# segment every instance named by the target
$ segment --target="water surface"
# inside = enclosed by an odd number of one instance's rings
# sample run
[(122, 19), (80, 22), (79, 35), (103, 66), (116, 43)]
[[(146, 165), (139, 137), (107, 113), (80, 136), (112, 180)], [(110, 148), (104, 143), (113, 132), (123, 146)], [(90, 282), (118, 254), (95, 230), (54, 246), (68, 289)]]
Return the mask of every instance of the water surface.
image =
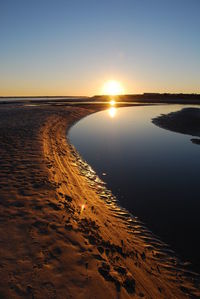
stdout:
[(83, 119), (71, 128), (69, 135), (70, 140), (82, 156), (93, 168), (118, 198), (121, 205), (137, 216), (156, 234), (165, 242), (169, 244), (183, 257), (193, 262), (196, 268), (200, 273), (200, 261), (199, 257), (200, 247), (199, 237), (200, 221), (199, 213), (200, 209), (200, 190), (199, 186), (200, 168), (200, 146), (193, 144), (190, 140), (191, 136), (172, 132), (160, 128), (151, 123), (151, 119), (161, 114), (180, 110), (188, 105), (156, 105), (121, 108), (113, 108), (93, 114)]

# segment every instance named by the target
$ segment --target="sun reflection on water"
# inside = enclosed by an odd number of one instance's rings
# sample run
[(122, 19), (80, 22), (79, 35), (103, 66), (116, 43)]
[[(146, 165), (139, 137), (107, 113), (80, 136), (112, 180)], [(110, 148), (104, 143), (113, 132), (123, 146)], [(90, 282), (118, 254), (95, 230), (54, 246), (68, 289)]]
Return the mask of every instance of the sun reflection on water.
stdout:
[(108, 109), (109, 116), (112, 118), (114, 118), (116, 114), (116, 108), (114, 107), (112, 107)]
[(115, 100), (111, 100), (110, 103), (111, 106), (115, 106), (115, 102), (116, 104)]

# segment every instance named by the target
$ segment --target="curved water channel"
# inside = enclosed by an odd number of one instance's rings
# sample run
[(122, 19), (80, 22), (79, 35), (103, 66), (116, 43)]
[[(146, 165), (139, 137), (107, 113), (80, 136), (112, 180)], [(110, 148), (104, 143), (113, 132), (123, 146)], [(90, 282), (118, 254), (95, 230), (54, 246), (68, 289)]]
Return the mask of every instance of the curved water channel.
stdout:
[(152, 106), (140, 106), (121, 108), (113, 108), (93, 114), (81, 120), (70, 129), (68, 137), (83, 158), (91, 166), (117, 197), (121, 205), (144, 222), (149, 228), (165, 242), (169, 244), (183, 258), (192, 262), (195, 269), (200, 273), (200, 262), (199, 258), (200, 246), (199, 238), (200, 220), (199, 214), (200, 208), (200, 191), (199, 187), (200, 169), (200, 146), (191, 142), (191, 136), (172, 132), (155, 126), (152, 122), (152, 118), (191, 106), (183, 105), (154, 105)]

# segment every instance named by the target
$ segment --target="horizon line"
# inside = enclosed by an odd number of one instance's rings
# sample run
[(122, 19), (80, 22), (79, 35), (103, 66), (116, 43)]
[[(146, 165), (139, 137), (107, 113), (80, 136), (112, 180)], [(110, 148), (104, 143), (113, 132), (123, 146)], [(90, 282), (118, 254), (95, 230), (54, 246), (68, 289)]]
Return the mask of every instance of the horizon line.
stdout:
[(74, 96), (68, 95), (60, 95), (62, 96), (56, 95), (21, 95), (23, 96), (17, 95), (13, 95), (1, 96), (0, 94), (0, 98), (87, 98), (100, 97), (107, 96), (111, 97), (128, 96), (149, 95), (198, 95), (196, 96), (200, 95), (200, 93), (194, 93), (196, 92), (188, 93), (178, 92), (174, 93), (166, 92), (145, 92), (141, 93), (132, 93), (115, 95), (101, 94), (94, 95), (90, 96), (82, 95), (72, 95)]

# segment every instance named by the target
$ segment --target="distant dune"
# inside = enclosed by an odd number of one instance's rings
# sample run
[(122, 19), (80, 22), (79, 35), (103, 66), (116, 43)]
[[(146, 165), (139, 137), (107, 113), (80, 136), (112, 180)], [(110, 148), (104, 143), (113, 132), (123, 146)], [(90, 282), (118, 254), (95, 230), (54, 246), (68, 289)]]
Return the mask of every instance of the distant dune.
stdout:
[[(135, 94), (121, 95), (114, 97), (119, 101), (130, 102), (134, 102), (155, 103), (174, 103), (187, 104), (185, 103), (194, 104), (200, 104), (200, 94), (185, 94), (179, 93), (181, 94), (159, 93), (146, 93), (142, 94)], [(108, 96), (100, 96), (98, 95), (91, 98), (95, 101), (106, 100), (108, 99)]]

